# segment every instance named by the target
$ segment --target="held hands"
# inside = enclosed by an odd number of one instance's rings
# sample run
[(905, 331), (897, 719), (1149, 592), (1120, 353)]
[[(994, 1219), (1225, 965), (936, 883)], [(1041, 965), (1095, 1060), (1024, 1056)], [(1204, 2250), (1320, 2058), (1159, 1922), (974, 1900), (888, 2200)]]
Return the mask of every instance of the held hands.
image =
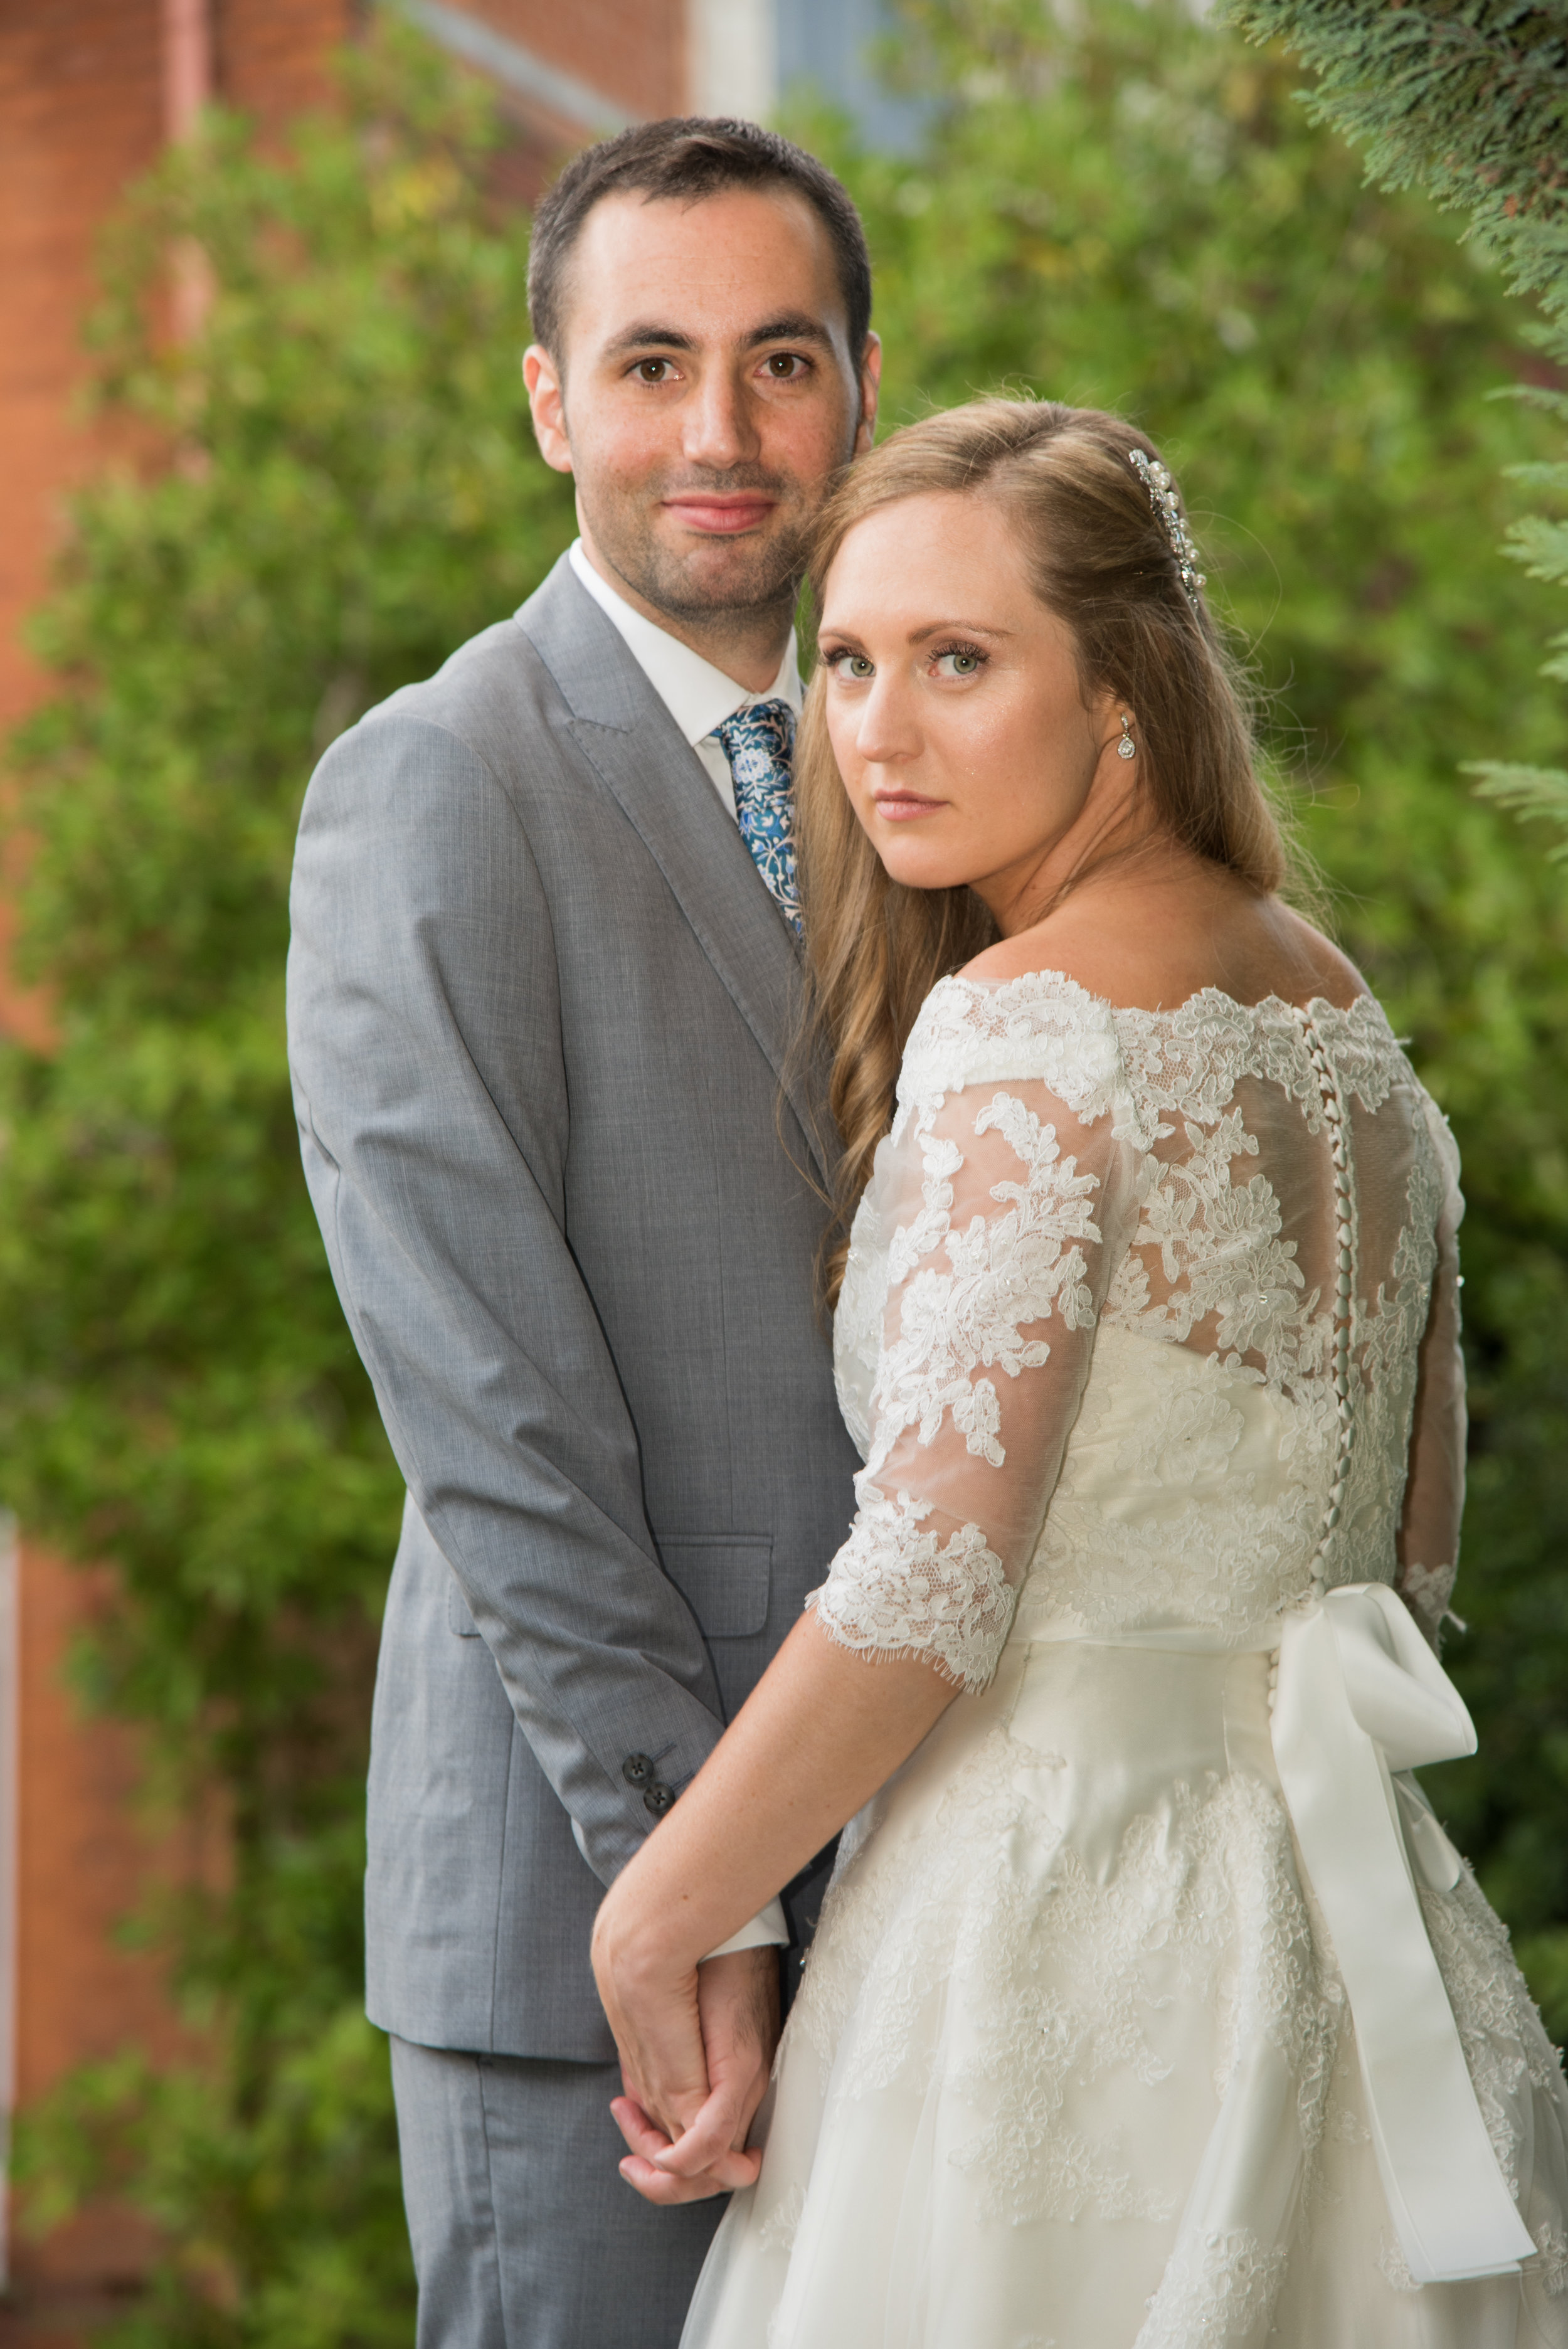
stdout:
[(621, 2173), (649, 2201), (670, 2206), (751, 2185), (760, 2169), (761, 2153), (745, 2150), (748, 2130), (768, 2084), (779, 2026), (778, 1955), (772, 1947), (744, 1951), (694, 1965), (637, 1949), (630, 1937), (617, 1931), (617, 1905), (612, 1894), (594, 1933), (593, 1961), (600, 1993), (616, 2039), (625, 2092), (611, 2107), (630, 2151)]
[(839, 1647), (810, 1614), (800, 1619), (703, 1767), (619, 1875), (598, 1910), (592, 1948), (596, 1982), (620, 2052), (625, 2094), (613, 2108), (631, 2151), (622, 2174), (651, 2201), (678, 2203), (750, 2185), (760, 2170), (760, 2155), (746, 2151), (747, 2135), (766, 2088), (779, 2028), (777, 1955), (768, 1948), (698, 1961), (811, 1859), (917, 1746), (956, 1695), (954, 1684), (922, 1658), (873, 1664)]

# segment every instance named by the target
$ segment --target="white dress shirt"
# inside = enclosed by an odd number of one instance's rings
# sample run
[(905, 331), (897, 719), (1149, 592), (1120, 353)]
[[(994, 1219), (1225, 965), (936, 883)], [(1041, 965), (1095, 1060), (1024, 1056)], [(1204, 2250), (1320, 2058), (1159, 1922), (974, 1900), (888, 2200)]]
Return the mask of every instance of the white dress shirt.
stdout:
[(714, 730), (727, 718), (767, 699), (783, 699), (799, 718), (802, 698), (795, 632), (791, 629), (777, 676), (764, 692), (749, 692), (705, 658), (633, 608), (594, 570), (578, 539), (570, 549), (570, 562), (578, 579), (616, 628), (707, 772), (723, 804), (733, 818), (736, 812), (729, 763)]
[[(750, 692), (636, 610), (611, 588), (589, 562), (579, 538), (570, 549), (570, 562), (578, 579), (615, 627), (707, 772), (732, 821), (736, 815), (730, 764), (714, 730), (729, 716), (766, 699), (783, 698), (799, 717), (802, 698), (795, 634), (791, 629), (776, 679), (763, 693)], [(777, 1899), (707, 1956), (717, 1956), (769, 1944), (787, 1945), (789, 1936), (781, 1906)]]

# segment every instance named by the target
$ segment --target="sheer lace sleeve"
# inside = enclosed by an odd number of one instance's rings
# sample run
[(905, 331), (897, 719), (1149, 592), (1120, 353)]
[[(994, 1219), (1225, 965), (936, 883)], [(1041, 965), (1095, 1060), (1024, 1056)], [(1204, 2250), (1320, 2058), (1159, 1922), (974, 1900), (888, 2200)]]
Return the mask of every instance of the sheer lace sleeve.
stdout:
[(874, 1202), (890, 1263), (866, 1465), (857, 1482), (858, 1515), (824, 1586), (811, 1597), (822, 1627), (839, 1643), (877, 1657), (923, 1656), (964, 1689), (983, 1687), (992, 1675), (1010, 1624), (1016, 1585), (1032, 1557), (1081, 1395), (1099, 1309), (1136, 1216), (1136, 1164), (1106, 1095), (1104, 1038), (1089, 1065), (997, 1080), (968, 1065), (919, 1066), (919, 1030), (906, 1060), (898, 1121), (879, 1164)]
[(1457, 1154), (1445, 1123), (1433, 1106), (1428, 1119), (1445, 1174), (1445, 1197), (1437, 1232), (1438, 1250), (1427, 1323), (1418, 1349), (1417, 1390), (1406, 1490), (1398, 1547), (1398, 1587), (1424, 1633), (1436, 1648), (1454, 1582), (1465, 1485), (1466, 1409), (1464, 1371), (1460, 1342), (1460, 1286), (1457, 1234), (1464, 1206), (1459, 1188)]

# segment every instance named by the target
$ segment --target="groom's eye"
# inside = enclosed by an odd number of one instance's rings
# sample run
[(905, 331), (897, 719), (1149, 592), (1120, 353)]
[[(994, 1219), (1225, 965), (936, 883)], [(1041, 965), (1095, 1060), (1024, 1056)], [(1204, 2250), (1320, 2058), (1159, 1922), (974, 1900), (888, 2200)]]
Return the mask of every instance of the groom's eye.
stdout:
[(637, 379), (647, 384), (660, 384), (671, 379), (674, 362), (666, 357), (648, 357), (636, 362), (634, 371)]
[(808, 370), (809, 362), (799, 354), (787, 352), (771, 354), (765, 361), (767, 374), (774, 380), (795, 380)]

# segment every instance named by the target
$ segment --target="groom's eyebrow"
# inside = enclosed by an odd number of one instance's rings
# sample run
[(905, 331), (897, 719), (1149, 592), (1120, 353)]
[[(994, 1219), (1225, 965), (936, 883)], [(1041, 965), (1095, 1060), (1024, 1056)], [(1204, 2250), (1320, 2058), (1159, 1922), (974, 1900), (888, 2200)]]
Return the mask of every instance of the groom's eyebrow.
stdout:
[(751, 347), (769, 342), (805, 342), (825, 347), (830, 344), (830, 336), (821, 322), (804, 313), (788, 313), (780, 315), (752, 330), (747, 340)]
[(639, 321), (621, 332), (604, 347), (607, 355), (618, 356), (648, 345), (689, 351), (697, 347), (695, 338), (679, 329), (654, 321)]
[[(615, 336), (604, 347), (606, 357), (618, 357), (652, 345), (668, 350), (693, 351), (699, 347), (696, 338), (687, 332), (657, 320), (636, 321)], [(822, 323), (804, 313), (785, 313), (766, 321), (745, 334), (746, 347), (778, 342), (807, 343), (821, 347), (830, 347), (831, 336)]]

